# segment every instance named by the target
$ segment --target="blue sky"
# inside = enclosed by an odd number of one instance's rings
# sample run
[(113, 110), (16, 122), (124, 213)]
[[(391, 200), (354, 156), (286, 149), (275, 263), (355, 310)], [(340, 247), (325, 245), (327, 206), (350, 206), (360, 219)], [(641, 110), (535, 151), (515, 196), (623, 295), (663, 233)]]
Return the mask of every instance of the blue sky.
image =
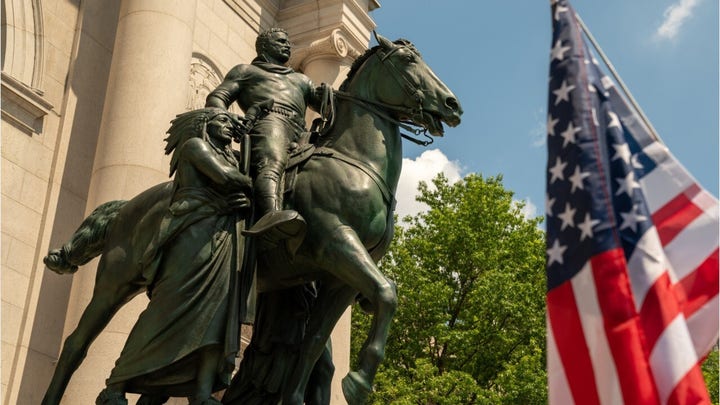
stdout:
[[(417, 181), (430, 178), (442, 170), (453, 180), (472, 172), (486, 176), (502, 174), (505, 187), (537, 208), (534, 215), (544, 215), (546, 151), (544, 140), (547, 115), (547, 88), (551, 25), (549, 1), (537, 0), (475, 1), (381, 0), (381, 7), (371, 13), (379, 33), (393, 40), (402, 37), (414, 42), (427, 62), (459, 98), (465, 112), (460, 127), (446, 129), (446, 135), (426, 149), (405, 143), (403, 176), (398, 191), (398, 215), (415, 212), (420, 208), (412, 202)], [(669, 149), (700, 183), (714, 195), (718, 196), (718, 87), (718, 0), (576, 0), (571, 2), (599, 43)]]

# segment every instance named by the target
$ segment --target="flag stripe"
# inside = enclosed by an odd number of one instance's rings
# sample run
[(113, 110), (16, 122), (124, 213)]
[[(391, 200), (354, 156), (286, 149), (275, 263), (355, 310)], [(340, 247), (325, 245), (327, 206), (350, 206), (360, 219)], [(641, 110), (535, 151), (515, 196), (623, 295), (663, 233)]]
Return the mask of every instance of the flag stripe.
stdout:
[(691, 186), (694, 182), (684, 169), (673, 159), (670, 159), (667, 149), (664, 145), (654, 142), (642, 150), (659, 165), (653, 170), (641, 178), (640, 180), (650, 212), (655, 212), (677, 196), (681, 192)]
[(654, 229), (649, 229), (638, 241), (636, 247), (632, 255), (628, 261), (628, 271), (630, 278), (637, 309), (639, 310), (642, 306), (646, 295), (655, 283), (658, 278), (667, 273), (668, 264), (658, 237)]
[(699, 404), (710, 404), (711, 402), (706, 389), (704, 389), (704, 384), (705, 384), (702, 373), (699, 367), (695, 366), (678, 382), (668, 398), (667, 405), (674, 405)]
[(588, 262), (583, 268), (571, 281), (573, 291), (580, 292), (574, 295), (578, 312), (582, 315), (580, 319), (585, 340), (588, 346), (588, 351), (592, 362), (596, 385), (604, 388), (597, 391), (601, 403), (610, 405), (622, 403), (623, 398), (615, 364), (605, 360), (613, 356), (605, 333), (605, 326), (596, 291), (592, 267)]
[(685, 316), (689, 317), (701, 307), (705, 305), (716, 296), (719, 292), (718, 255), (717, 248), (698, 268), (680, 281), (675, 287), (677, 296), (683, 297), (684, 311)]
[(704, 212), (692, 203), (692, 199), (700, 190), (699, 186), (693, 183), (691, 186), (653, 214), (652, 219), (658, 231), (662, 245), (667, 245), (676, 235), (682, 231), (684, 227)]
[(718, 317), (718, 307), (720, 303), (720, 296), (716, 295), (707, 304), (700, 308), (687, 318), (687, 322), (693, 341), (693, 345), (699, 359), (707, 355), (718, 340), (718, 332), (720, 329), (720, 317)]
[[(658, 339), (649, 358), (650, 363), (654, 373), (659, 395), (662, 403), (666, 403), (674, 387), (692, 367), (696, 367), (698, 359), (692, 343), (684, 317), (680, 313), (673, 321), (669, 323)], [(702, 389), (706, 389), (703, 385)]]
[(546, 311), (547, 339), (547, 357), (548, 389), (549, 391), (548, 402), (555, 404), (572, 404), (574, 403), (562, 363), (559, 357), (559, 352), (554, 339), (554, 333), (552, 333), (552, 325), (548, 314)]
[(614, 249), (591, 257), (594, 279), (597, 290), (603, 292), (597, 295), (605, 323), (605, 331), (616, 367), (620, 381), (623, 396), (625, 404), (656, 404), (658, 401), (652, 376), (646, 362), (641, 333), (641, 326), (635, 310), (635, 305), (629, 283), (624, 256), (622, 249)]
[(641, 308), (640, 315), (644, 330), (647, 347), (654, 347), (657, 340), (666, 328), (681, 312), (676, 302), (666, 298), (675, 294), (668, 274), (666, 273), (658, 279), (649, 291)]
[(681, 280), (697, 269), (701, 264), (718, 246), (718, 223), (707, 214), (703, 214), (686, 226), (668, 245), (664, 246), (665, 253), (670, 264), (669, 268), (672, 272), (671, 276), (674, 281)]
[(586, 404), (591, 405), (600, 404), (593, 371), (593, 367), (585, 341), (579, 313), (575, 304), (575, 299), (571, 283), (565, 283), (548, 292), (547, 301), (547, 307), (551, 328), (547, 333), (553, 333), (555, 341), (559, 351), (559, 356), (573, 397), (576, 404)]

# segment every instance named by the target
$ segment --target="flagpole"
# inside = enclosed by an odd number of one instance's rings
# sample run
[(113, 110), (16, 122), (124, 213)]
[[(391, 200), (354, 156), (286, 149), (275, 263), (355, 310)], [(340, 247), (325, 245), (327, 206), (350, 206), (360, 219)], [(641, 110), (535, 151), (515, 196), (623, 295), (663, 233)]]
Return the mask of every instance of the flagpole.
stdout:
[(636, 101), (627, 87), (622, 80), (607, 56), (600, 47), (598, 43), (581, 18), (578, 13), (575, 13), (576, 18), (581, 28), (607, 67), (617, 83), (630, 102), (633, 107), (638, 113), (643, 122), (649, 130), (651, 136), (658, 142), (663, 143), (657, 132), (654, 128), (645, 114)]

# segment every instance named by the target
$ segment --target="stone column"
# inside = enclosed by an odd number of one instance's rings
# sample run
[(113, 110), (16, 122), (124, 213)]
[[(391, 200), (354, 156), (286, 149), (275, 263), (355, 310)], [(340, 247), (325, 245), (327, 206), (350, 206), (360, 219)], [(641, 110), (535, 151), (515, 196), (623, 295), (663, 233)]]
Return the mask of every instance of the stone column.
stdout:
[[(129, 199), (151, 186), (168, 180), (169, 165), (164, 153), (164, 139), (170, 120), (185, 109), (197, 0), (122, 0), (104, 108), (91, 180), (86, 213), (90, 213), (99, 204), (116, 199)], [(138, 315), (148, 302), (143, 295), (128, 303), (114, 318), (92, 345), (86, 359), (74, 375), (64, 398), (64, 404), (89, 404), (94, 402), (111, 370)], [(76, 326), (84, 309), (92, 295), (97, 261), (81, 269), (74, 277), (64, 335), (68, 335)]]

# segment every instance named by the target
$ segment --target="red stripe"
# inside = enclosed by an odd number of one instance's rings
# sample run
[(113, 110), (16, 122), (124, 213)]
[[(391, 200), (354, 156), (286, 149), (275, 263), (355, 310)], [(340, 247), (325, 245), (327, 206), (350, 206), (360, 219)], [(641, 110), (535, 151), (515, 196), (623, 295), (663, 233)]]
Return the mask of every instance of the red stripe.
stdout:
[(686, 405), (691, 404), (695, 405), (706, 404), (711, 404), (700, 367), (696, 365), (677, 383), (670, 396), (667, 403), (669, 405)]
[(664, 330), (677, 316), (681, 312), (669, 274), (666, 272), (656, 280), (652, 287), (649, 289), (641, 308), (640, 314), (648, 350), (653, 347)]
[(571, 283), (569, 281), (547, 292), (547, 308), (551, 329), (548, 333), (553, 333), (558, 352), (575, 404), (600, 404), (592, 363), (583, 331)]
[(719, 264), (718, 249), (716, 249), (696, 270), (685, 277), (675, 285), (676, 295), (682, 300), (681, 305), (686, 318), (688, 318), (709, 301), (719, 294)]
[(665, 246), (690, 223), (696, 218), (704, 212), (691, 201), (701, 190), (697, 184), (693, 184), (688, 188), (655, 212), (652, 216), (653, 221), (657, 229), (662, 245)]
[(632, 293), (628, 276), (626, 263), (622, 249), (614, 249), (594, 256), (591, 260), (595, 284), (600, 307), (605, 323), (605, 331), (619, 378), (624, 404), (658, 404), (659, 400), (651, 370), (647, 360), (642, 334), (640, 318), (635, 309)]

